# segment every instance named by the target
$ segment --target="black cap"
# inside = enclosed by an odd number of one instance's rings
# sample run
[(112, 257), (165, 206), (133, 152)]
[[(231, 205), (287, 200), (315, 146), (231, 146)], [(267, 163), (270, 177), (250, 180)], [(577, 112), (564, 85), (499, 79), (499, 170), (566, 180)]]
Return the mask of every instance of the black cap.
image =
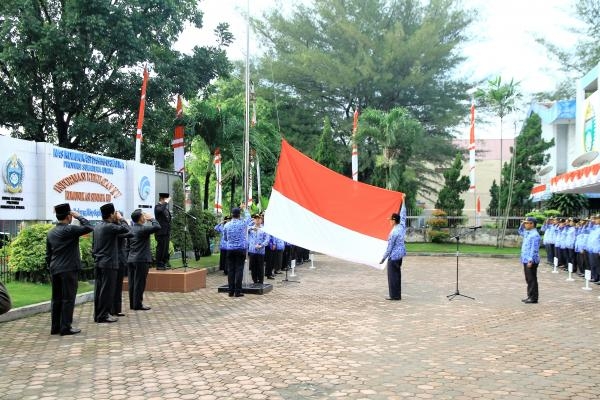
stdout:
[(400, 218), (399, 214), (395, 213), (393, 213), (390, 218), (390, 220), (392, 220), (396, 222), (397, 224), (400, 220)]
[(170, 194), (168, 193), (162, 192), (160, 193), (159, 194), (159, 199), (169, 198), (170, 196)]
[(107, 203), (100, 207), (100, 209), (102, 216), (103, 219), (107, 219), (111, 214), (115, 213), (115, 208), (113, 204), (114, 203)]
[(54, 209), (57, 219), (60, 220), (64, 219), (69, 215), (71, 211), (70, 204), (68, 203), (64, 203), (55, 206)]
[(132, 218), (133, 222), (138, 222), (142, 215), (142, 211), (141, 209), (137, 209), (133, 211), (131, 215), (131, 220)]

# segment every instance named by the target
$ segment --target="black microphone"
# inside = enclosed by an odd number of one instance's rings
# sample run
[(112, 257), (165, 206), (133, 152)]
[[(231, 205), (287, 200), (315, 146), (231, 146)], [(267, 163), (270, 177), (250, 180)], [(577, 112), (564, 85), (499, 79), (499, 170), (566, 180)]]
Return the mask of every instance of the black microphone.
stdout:
[(482, 228), (482, 226), (472, 226), (474, 227), (469, 227), (466, 229), (470, 229), (474, 230)]
[(185, 209), (180, 206), (176, 204), (173, 204), (173, 207), (179, 210), (184, 212), (188, 217), (194, 220), (197, 220), (197, 218), (191, 215), (185, 211)]

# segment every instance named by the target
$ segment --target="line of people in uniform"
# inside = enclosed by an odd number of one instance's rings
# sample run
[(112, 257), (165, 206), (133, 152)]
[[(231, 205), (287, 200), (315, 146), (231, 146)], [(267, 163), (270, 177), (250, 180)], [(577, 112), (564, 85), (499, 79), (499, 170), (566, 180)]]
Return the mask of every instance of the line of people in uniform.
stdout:
[[(242, 289), (243, 269), (246, 253), (249, 259), (249, 269), (254, 284), (263, 284), (265, 279), (275, 279), (275, 275), (288, 268), (292, 259), (296, 259), (299, 264), (309, 259), (309, 251), (295, 246), (266, 233), (263, 229), (264, 215), (258, 214), (251, 215), (242, 207), (233, 209), (230, 216), (225, 217), (223, 221), (213, 228), (220, 234), (220, 256), (219, 267), (228, 278), (229, 297), (243, 297)], [(242, 209), (245, 215), (242, 219)]]
[(543, 244), (546, 250), (548, 265), (554, 265), (554, 259), (556, 256), (558, 263), (557, 267), (567, 270), (570, 262), (573, 266), (573, 271), (583, 278), (586, 270), (590, 270), (591, 274), (591, 282), (600, 285), (600, 214), (597, 214), (588, 219), (570, 218), (555, 217), (547, 219), (540, 229), (543, 234)]
[[(148, 270), (152, 262), (150, 236), (161, 229), (160, 224), (149, 214), (137, 209), (131, 214), (132, 226), (127, 223), (120, 212), (110, 202), (100, 207), (102, 220), (94, 226), (77, 212), (72, 210), (67, 202), (54, 207), (58, 224), (47, 233), (46, 250), (46, 264), (50, 272), (52, 288), (51, 309), (51, 334), (74, 335), (82, 331), (72, 326), (73, 314), (78, 284), (78, 274), (81, 269), (81, 261), (79, 238), (93, 231), (92, 253), (95, 265), (94, 314), (94, 321), (98, 323), (113, 323), (118, 321), (117, 317), (126, 315), (122, 312), (122, 290), (123, 278), (127, 269), (129, 304), (131, 310), (151, 310), (143, 302), (143, 298)], [(79, 224), (72, 224), (74, 218)]]

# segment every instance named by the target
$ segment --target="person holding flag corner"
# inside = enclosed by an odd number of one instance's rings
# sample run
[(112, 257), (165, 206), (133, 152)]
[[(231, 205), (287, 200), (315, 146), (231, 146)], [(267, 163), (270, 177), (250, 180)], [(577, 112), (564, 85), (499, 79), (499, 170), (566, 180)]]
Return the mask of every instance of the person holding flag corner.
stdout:
[(386, 300), (401, 301), (401, 267), (403, 258), (406, 254), (405, 242), (406, 224), (406, 210), (403, 202), (400, 213), (393, 213), (390, 217), (390, 223), (392, 229), (388, 237), (388, 241), (386, 250), (380, 262), (382, 265), (387, 258), (387, 269), (389, 296)]

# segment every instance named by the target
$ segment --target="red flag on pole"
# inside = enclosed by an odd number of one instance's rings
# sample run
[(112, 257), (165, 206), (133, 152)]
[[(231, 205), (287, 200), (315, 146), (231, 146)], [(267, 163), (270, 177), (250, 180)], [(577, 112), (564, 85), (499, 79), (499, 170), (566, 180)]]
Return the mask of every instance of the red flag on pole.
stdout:
[(148, 79), (148, 72), (147, 67), (144, 67), (143, 75), (143, 79), (141, 91), (141, 95), (137, 126), (136, 135), (135, 160), (136, 162), (140, 162), (141, 156), (141, 142), (143, 138), (142, 135), (142, 129), (143, 125), (145, 108), (146, 96), (146, 91)]
[(353, 121), (353, 128), (352, 151), (351, 161), (352, 169), (352, 178), (354, 181), (358, 181), (358, 152), (356, 140), (356, 135), (358, 124), (358, 120), (359, 114), (357, 108), (354, 112)]
[[(175, 128), (174, 138), (172, 142), (172, 146), (174, 150), (174, 170), (179, 173), (184, 173), (184, 126), (179, 123)], [(176, 114), (176, 118), (178, 121), (183, 117), (183, 113), (181, 96), (179, 94), (177, 100)]]
[(471, 119), (470, 126), (469, 153), (470, 178), (470, 184), (469, 191), (474, 193), (476, 191), (475, 178), (475, 160), (476, 162), (475, 155), (475, 106), (472, 101), (470, 112)]

